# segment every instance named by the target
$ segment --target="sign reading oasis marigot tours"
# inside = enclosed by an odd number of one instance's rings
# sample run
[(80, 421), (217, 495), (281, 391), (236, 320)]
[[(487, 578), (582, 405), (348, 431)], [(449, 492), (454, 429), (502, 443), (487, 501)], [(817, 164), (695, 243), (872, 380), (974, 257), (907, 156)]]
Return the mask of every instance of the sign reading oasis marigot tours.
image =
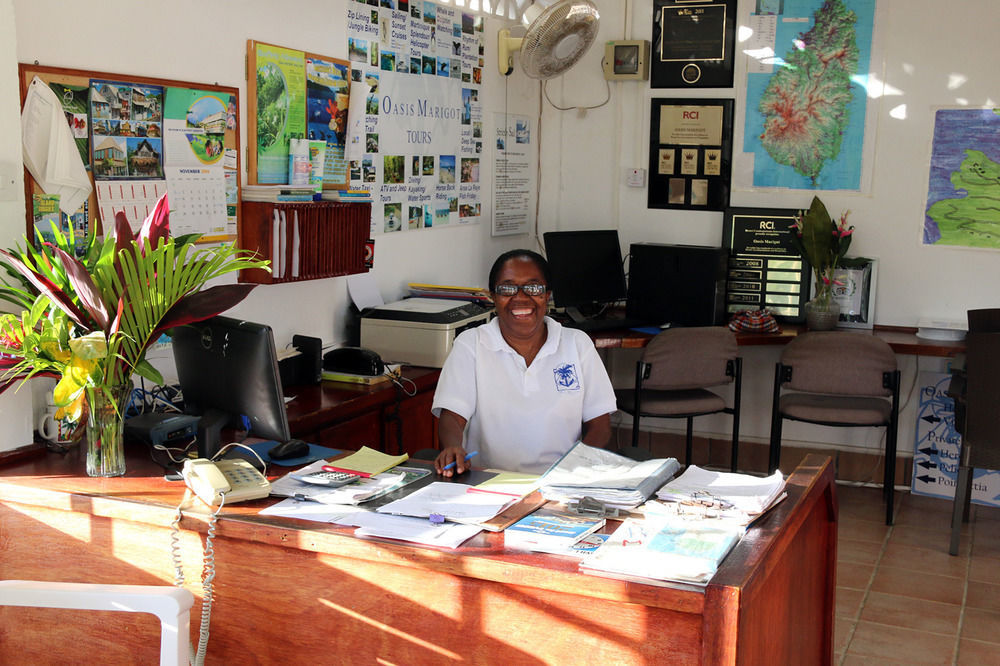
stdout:
[(428, 1), (395, 0), (378, 8), (358, 1), (347, 6), (347, 32), (352, 81), (360, 83), (365, 99), (353, 98), (351, 105), (364, 105), (363, 150), (350, 156), (349, 167), (351, 188), (365, 189), (372, 193), (372, 234), (478, 222), (481, 217), (480, 159), (483, 149), (483, 123), (480, 93), (484, 60), (483, 18)]

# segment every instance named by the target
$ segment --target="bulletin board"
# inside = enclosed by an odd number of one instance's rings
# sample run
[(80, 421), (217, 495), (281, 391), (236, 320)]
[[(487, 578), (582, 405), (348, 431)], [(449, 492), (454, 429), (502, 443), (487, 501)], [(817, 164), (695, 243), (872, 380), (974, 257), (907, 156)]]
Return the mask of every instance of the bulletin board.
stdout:
[(346, 136), (351, 67), (348, 61), (255, 41), (247, 40), (248, 133), (250, 145), (248, 160), (248, 182), (252, 185), (277, 185), (291, 183), (288, 172), (290, 144), (294, 138), (325, 143), (321, 172), (314, 174), (326, 190), (347, 188)]
[[(23, 110), (33, 80), (37, 77), (52, 91), (60, 104), (93, 191), (76, 211), (59, 210), (59, 196), (47, 193), (25, 166), (26, 236), (33, 243), (36, 229), (49, 230), (49, 220), (59, 220), (64, 230), (70, 225), (81, 233), (94, 226), (99, 233), (113, 223), (114, 213), (124, 211), (135, 232), (139, 229), (147, 213), (165, 191), (169, 191), (172, 234), (202, 233), (199, 243), (235, 240), (240, 218), (239, 88), (158, 78), (19, 63), (20, 98)], [(28, 149), (39, 147), (30, 137), (50, 134), (43, 131), (25, 131), (24, 136)], [(31, 115), (24, 122), (37, 124), (42, 115)]]

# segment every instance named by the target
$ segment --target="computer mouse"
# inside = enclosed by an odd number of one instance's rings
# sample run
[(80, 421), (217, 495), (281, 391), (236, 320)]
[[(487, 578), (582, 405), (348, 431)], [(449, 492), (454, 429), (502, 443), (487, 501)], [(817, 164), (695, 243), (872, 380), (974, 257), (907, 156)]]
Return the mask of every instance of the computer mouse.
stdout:
[(268, 456), (274, 460), (281, 460), (301, 457), (307, 455), (309, 451), (309, 445), (305, 442), (299, 439), (293, 439), (280, 443), (268, 450)]

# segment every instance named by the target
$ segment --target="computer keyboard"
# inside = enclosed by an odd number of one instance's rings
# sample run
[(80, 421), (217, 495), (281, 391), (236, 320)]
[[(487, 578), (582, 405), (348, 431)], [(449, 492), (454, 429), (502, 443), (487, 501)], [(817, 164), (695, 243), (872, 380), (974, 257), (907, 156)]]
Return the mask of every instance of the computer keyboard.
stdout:
[(562, 323), (565, 327), (578, 329), (588, 333), (619, 329), (625, 329), (644, 326), (647, 324), (639, 319), (619, 318), (610, 318), (606, 319), (588, 319), (581, 321), (571, 321)]

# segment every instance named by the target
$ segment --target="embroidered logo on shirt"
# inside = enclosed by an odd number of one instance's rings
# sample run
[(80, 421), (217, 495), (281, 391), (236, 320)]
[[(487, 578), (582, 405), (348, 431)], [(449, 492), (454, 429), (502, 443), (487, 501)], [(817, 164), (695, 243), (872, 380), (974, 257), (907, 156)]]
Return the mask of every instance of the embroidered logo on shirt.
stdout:
[(574, 364), (567, 363), (556, 367), (553, 371), (556, 387), (558, 391), (571, 391), (580, 390), (580, 384)]

